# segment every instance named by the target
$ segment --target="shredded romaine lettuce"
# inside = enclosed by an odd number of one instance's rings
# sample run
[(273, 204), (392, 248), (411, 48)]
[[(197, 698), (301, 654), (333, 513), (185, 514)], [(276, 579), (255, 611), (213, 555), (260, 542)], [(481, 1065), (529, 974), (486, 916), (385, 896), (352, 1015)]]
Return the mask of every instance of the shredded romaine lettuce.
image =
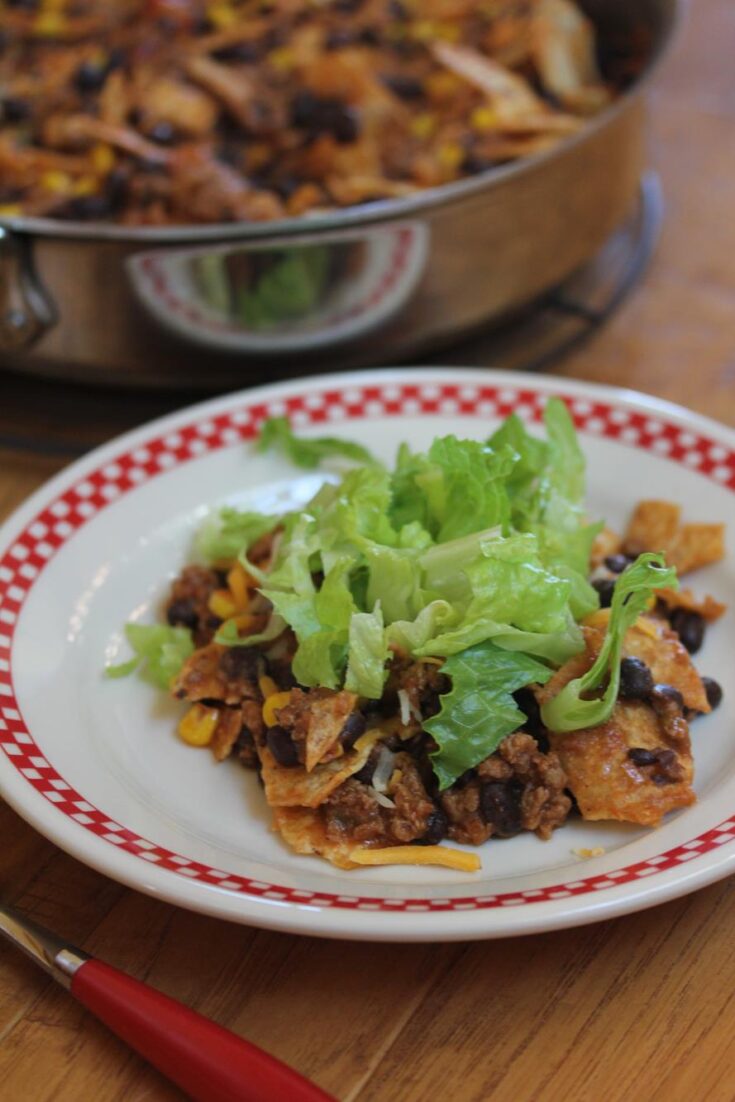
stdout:
[[(550, 701), (541, 707), (541, 716), (544, 723), (553, 732), (567, 732), (599, 725), (607, 721), (617, 700), (620, 680), (620, 658), (625, 634), (647, 607), (657, 588), (679, 588), (675, 570), (666, 567), (662, 554), (643, 554), (621, 574), (616, 582), (605, 639), (596, 661), (585, 675), (570, 682)], [(599, 697), (590, 698), (589, 694), (599, 691), (606, 682), (606, 687)]]
[(254, 512), (240, 511), (228, 506), (223, 508), (216, 514), (206, 520), (198, 532), (195, 544), (197, 552), (209, 562), (234, 560), (242, 552), (248, 550), (260, 537), (274, 528), (279, 521), (277, 516)]
[(551, 670), (524, 654), (509, 652), (490, 642), (484, 642), (449, 658), (441, 668), (452, 680), (451, 691), (441, 696), (441, 709), (437, 715), (424, 722), (424, 727), (436, 741), (439, 749), (431, 755), (433, 768), (442, 790), (453, 784), (456, 779), (496, 750), (501, 741), (524, 722), (525, 718), (511, 694), (531, 683), (544, 683), (551, 675)]
[(194, 650), (194, 644), (189, 629), (182, 627), (173, 627), (166, 625), (145, 625), (131, 622), (125, 626), (125, 635), (135, 656), (128, 661), (117, 665), (105, 667), (105, 676), (112, 678), (118, 678), (126, 676), (138, 669), (146, 679), (161, 688), (168, 689), (172, 680), (180, 671), (185, 661)]
[(258, 450), (263, 451), (271, 449), (280, 450), (293, 464), (306, 469), (315, 469), (325, 459), (334, 457), (347, 459), (354, 462), (371, 464), (376, 462), (369, 450), (354, 442), (335, 437), (322, 437), (310, 439), (301, 438), (294, 435), (288, 418), (282, 416), (267, 418), (262, 425), (258, 442)]

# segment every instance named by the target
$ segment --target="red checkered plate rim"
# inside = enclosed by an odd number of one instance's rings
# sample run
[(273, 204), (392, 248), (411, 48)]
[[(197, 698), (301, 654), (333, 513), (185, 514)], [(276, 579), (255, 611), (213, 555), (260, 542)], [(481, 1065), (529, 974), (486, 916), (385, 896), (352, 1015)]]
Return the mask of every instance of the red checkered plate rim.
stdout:
[(76, 791), (45, 756), (24, 720), (13, 686), (14, 640), (28, 594), (43, 581), (45, 569), (59, 549), (94, 520), (99, 525), (115, 501), (165, 473), (222, 448), (234, 447), (254, 438), (264, 417), (284, 413), (303, 426), (400, 416), (503, 417), (515, 410), (531, 423), (540, 421), (547, 396), (555, 392), (566, 400), (582, 435), (602, 437), (687, 467), (726, 490), (735, 490), (735, 432), (648, 396), (586, 384), (511, 373), (455, 369), (389, 369), (281, 383), (206, 402), (125, 435), (72, 465), (30, 498), (0, 530), (0, 789), (11, 804), (43, 833), (83, 861), (132, 886), (180, 904), (228, 918), (279, 928), (327, 935), (405, 939), (497, 936), (586, 922), (653, 904), (716, 880), (735, 869), (735, 816), (726, 816), (680, 844), (642, 860), (594, 874), (522, 891), (475, 894), (456, 891), (427, 896), (362, 894), (345, 873), (343, 894), (264, 882), (214, 868), (141, 837)]

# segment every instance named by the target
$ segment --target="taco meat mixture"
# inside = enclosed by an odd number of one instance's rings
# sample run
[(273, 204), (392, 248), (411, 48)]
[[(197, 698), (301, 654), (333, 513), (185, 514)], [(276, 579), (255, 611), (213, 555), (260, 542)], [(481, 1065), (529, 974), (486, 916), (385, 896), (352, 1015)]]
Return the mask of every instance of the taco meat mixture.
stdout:
[[(246, 618), (250, 633), (268, 620), (269, 608), (239, 564), (220, 571), (189, 565), (173, 583), (166, 611), (168, 623), (191, 628), (197, 647), (174, 682), (173, 694), (191, 705), (179, 728), (184, 741), (209, 746), (218, 761), (233, 756), (259, 773), (279, 831), (298, 853), (317, 853), (343, 867), (353, 867), (356, 850), (439, 845), (446, 840), (475, 846), (530, 830), (545, 840), (574, 813), (589, 820), (612, 819), (653, 827), (668, 812), (694, 803), (689, 722), (717, 707), (723, 692), (715, 681), (699, 675), (690, 657), (701, 647), (706, 627), (725, 611), (714, 598), (697, 599), (690, 590), (659, 592), (657, 603), (626, 633), (619, 699), (609, 720), (601, 726), (560, 735), (546, 731), (538, 707), (591, 667), (601, 647), (616, 578), (639, 552), (663, 548), (682, 574), (717, 560), (724, 554), (722, 525), (682, 525), (678, 507), (660, 501), (639, 504), (623, 539), (606, 530), (597, 538), (590, 570), (603, 606), (584, 623), (585, 650), (561, 667), (547, 683), (515, 694), (526, 721), (489, 756), (443, 791), (438, 788), (429, 756), (436, 746), (422, 724), (439, 711), (439, 697), (451, 687), (438, 659), (413, 660), (394, 652), (383, 698), (366, 702), (350, 691), (296, 687), (290, 667), (296, 640), (288, 627), (274, 640), (250, 647), (224, 646), (212, 640), (227, 613)], [(252, 551), (261, 566), (267, 564), (274, 540), (270, 533)]]
[(578, 130), (636, 76), (646, 58), (646, 41), (598, 41), (594, 28), (573, 0), (341, 0), (308, 4), (291, 0), (7, 0), (2, 9), (0, 32), (0, 218), (22, 215), (143, 225), (272, 220), (327, 208), (404, 196), (546, 150)]

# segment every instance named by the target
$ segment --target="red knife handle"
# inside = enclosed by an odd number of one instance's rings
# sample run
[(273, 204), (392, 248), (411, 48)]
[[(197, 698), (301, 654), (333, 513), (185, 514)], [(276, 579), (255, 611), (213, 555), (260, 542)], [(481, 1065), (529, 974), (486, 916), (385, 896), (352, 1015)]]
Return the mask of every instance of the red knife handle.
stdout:
[(267, 1053), (160, 992), (100, 961), (89, 959), (77, 969), (71, 981), (71, 993), (88, 1009), (149, 1062), (198, 1102), (335, 1102), (324, 1091)]

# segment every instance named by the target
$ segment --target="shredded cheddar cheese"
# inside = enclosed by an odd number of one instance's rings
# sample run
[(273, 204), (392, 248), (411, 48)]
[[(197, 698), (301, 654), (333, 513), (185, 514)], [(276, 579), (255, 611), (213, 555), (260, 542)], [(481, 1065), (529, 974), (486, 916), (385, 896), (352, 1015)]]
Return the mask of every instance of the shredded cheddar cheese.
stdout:
[(350, 852), (350, 860), (356, 864), (369, 866), (400, 865), (421, 865), (440, 866), (467, 872), (477, 872), (481, 867), (480, 858), (476, 855), (438, 845), (432, 846), (400, 846), (381, 849), (357, 849)]

